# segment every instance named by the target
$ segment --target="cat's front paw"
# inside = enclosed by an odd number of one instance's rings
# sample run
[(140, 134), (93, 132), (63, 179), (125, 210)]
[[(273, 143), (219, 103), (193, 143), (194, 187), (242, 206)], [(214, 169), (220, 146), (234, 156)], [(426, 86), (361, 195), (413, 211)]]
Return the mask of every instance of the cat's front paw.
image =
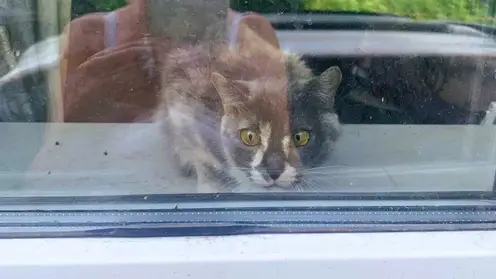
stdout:
[(189, 164), (181, 164), (183, 165), (179, 165), (179, 170), (180, 174), (184, 177), (191, 178), (196, 177), (196, 170), (193, 165)]
[(183, 177), (188, 178), (192, 178), (196, 177), (196, 170), (193, 164), (187, 163), (183, 163), (180, 159), (177, 153), (173, 152), (170, 157), (172, 162), (175, 167), (177, 172)]
[(237, 180), (222, 169), (216, 168), (210, 165), (203, 165), (201, 169), (202, 171), (198, 177), (198, 193), (211, 193), (228, 192), (232, 192), (239, 184)]

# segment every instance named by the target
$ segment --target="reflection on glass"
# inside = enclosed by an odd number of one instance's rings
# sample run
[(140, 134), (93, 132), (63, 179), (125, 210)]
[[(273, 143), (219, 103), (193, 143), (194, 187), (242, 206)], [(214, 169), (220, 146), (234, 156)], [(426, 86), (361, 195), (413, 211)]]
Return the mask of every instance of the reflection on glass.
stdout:
[(37, 1), (0, 1), (0, 48), (0, 197), (64, 197), (137, 196), (150, 197), (160, 194), (185, 194), (183, 201), (194, 201), (192, 194), (242, 193), (234, 196), (260, 201), (288, 197), (314, 202), (320, 198), (352, 197), (404, 201), (411, 199), (439, 200), (457, 197), (475, 202), (492, 195), (495, 178), (495, 107), (496, 48), (494, 20), (495, 1), (450, 0), (437, 3), (425, 0), (295, 1), (198, 1), (158, 0), (100, 1), (82, 0), (45, 2)]

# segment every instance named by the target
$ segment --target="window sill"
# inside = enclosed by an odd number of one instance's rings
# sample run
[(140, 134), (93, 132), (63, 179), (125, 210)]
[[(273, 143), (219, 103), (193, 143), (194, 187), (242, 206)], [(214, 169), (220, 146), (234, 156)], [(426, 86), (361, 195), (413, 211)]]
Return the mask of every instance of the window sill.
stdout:
[(32, 277), (41, 278), (87, 278), (100, 279), (117, 278), (121, 279), (136, 278), (186, 278), (190, 279), (227, 278), (300, 278), (305, 275), (314, 278), (398, 278), (409, 279), (428, 278), (447, 279), (468, 278), (472, 279), (493, 278), (494, 264), (496, 257), (496, 232), (471, 232), (372, 233), (263, 235), (253, 235), (218, 237), (195, 237), (123, 239), (115, 238), (87, 239), (50, 239), (0, 240), (0, 244), (4, 253), (0, 253), (0, 278), (23, 279)]

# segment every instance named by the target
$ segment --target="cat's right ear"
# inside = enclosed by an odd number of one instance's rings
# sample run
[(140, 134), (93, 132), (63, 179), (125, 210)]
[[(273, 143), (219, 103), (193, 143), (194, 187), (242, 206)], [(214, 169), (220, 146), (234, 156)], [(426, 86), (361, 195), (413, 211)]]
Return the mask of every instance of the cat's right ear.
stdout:
[(243, 103), (242, 96), (244, 96), (237, 91), (241, 90), (236, 86), (234, 82), (227, 79), (222, 75), (214, 71), (211, 76), (211, 80), (214, 87), (218, 93), (221, 99), (224, 109), (225, 113), (233, 113), (236, 108), (240, 107)]
[(319, 75), (316, 80), (317, 82), (318, 89), (317, 89), (319, 96), (318, 96), (324, 104), (332, 106), (334, 105), (334, 99), (337, 91), (342, 79), (342, 73), (338, 66), (332, 66)]

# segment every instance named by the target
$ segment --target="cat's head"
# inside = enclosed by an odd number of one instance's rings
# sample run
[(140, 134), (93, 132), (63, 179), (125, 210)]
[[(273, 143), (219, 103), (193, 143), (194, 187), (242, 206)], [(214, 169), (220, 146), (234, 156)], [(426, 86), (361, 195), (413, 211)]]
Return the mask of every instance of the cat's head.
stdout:
[(292, 131), (308, 131), (310, 139), (306, 144), (298, 149), (302, 169), (309, 169), (323, 164), (332, 152), (335, 144), (341, 134), (341, 125), (334, 108), (336, 94), (342, 78), (342, 74), (338, 67), (334, 66), (329, 68), (316, 77), (305, 73), (305, 65), (299, 60), (301, 64), (296, 63), (288, 64), (288, 73), (290, 82), (289, 91), (289, 99), (291, 126)]
[[(333, 107), (334, 95), (341, 79), (341, 73), (337, 67), (332, 67), (319, 76), (296, 83), (287, 80), (292, 76), (282, 79), (257, 79), (249, 81), (230, 80), (217, 73), (212, 74), (212, 82), (222, 101), (224, 109), (221, 126), (224, 151), (232, 168), (242, 172), (254, 184), (267, 187), (273, 186), (288, 187), (294, 185), (299, 181), (300, 171), (304, 167), (309, 156), (322, 141), (320, 137), (324, 132), (323, 126), (332, 124), (309, 122), (312, 120), (326, 122), (330, 121), (325, 113), (320, 114), (316, 119), (314, 115), (307, 117), (300, 113), (317, 113), (309, 110), (314, 106), (319, 109)], [(299, 92), (296, 96), (292, 91)], [(302, 90), (309, 90), (306, 94)], [(310, 104), (315, 101), (319, 104)], [(305, 94), (308, 98), (302, 98)]]

